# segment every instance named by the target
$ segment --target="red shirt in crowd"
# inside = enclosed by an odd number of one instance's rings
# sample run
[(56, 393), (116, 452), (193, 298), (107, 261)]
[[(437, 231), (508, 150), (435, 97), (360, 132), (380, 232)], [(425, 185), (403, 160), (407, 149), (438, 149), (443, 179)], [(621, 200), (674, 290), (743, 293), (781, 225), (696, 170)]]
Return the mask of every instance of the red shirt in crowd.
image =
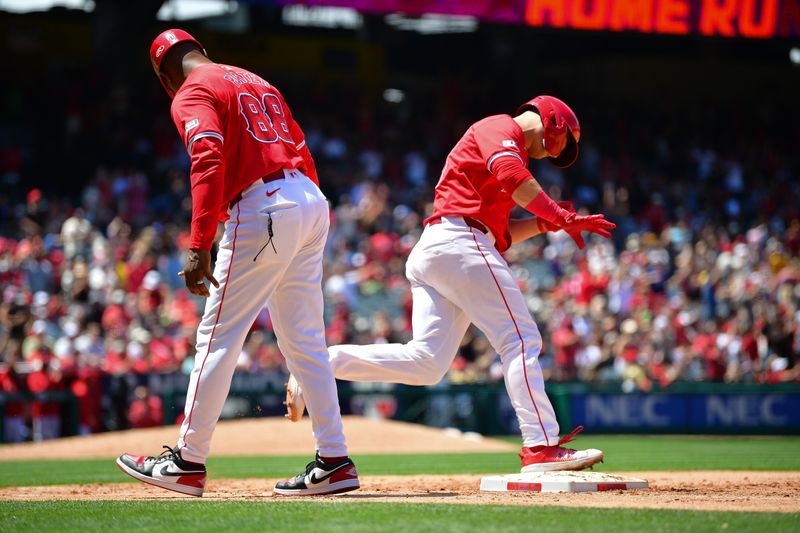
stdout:
[(528, 162), (523, 129), (508, 115), (497, 115), (488, 117), (472, 125), (449, 154), (439, 181), (436, 187), (432, 218), (451, 215), (469, 217), (481, 222), (494, 234), (497, 249), (502, 253), (511, 245), (508, 227), (510, 213), (516, 204), (511, 196), (520, 184), (531, 177), (529, 172), (504, 173), (502, 177), (495, 176), (494, 165), (500, 158), (508, 158), (517, 162), (520, 167), (526, 167)]
[[(39, 370), (30, 373), (27, 377), (27, 383), (29, 391), (35, 394), (64, 390), (65, 386), (61, 379), (60, 375), (49, 373), (43, 370)], [(48, 415), (60, 415), (60, 404), (57, 402), (37, 400), (33, 401), (31, 409), (32, 416), (35, 418)]]
[(219, 64), (208, 64), (195, 68), (176, 94), (171, 107), (172, 117), (191, 157), (192, 220), (190, 247), (209, 251), (215, 237), (217, 222), (227, 219), (227, 207), (240, 192), (259, 179), (281, 169), (300, 169), (318, 185), (314, 163), (305, 143), (303, 132), (293, 118), (290, 110), (279, 90), (257, 75), (240, 68)]
[[(4, 395), (12, 395), (17, 394), (23, 391), (23, 378), (10, 369), (0, 369), (0, 392)], [(17, 400), (6, 400), (5, 407), (5, 416), (10, 417), (14, 417), (23, 416), (25, 412), (25, 406), (24, 402)]]
[(84, 367), (78, 370), (78, 377), (71, 383), (70, 388), (73, 394), (78, 398), (79, 404), (79, 417), (81, 426), (88, 428), (94, 433), (102, 431), (102, 373), (99, 368), (93, 367)]
[(554, 346), (554, 360), (556, 365), (560, 371), (563, 378), (569, 379), (573, 378), (576, 370), (576, 358), (578, 350), (580, 346), (580, 339), (574, 332), (573, 327), (567, 323), (562, 323), (552, 334), (551, 341)]
[(132, 402), (129, 408), (128, 417), (131, 427), (138, 428), (157, 427), (163, 425), (163, 405), (162, 401), (158, 396), (150, 395), (143, 399), (137, 399)]

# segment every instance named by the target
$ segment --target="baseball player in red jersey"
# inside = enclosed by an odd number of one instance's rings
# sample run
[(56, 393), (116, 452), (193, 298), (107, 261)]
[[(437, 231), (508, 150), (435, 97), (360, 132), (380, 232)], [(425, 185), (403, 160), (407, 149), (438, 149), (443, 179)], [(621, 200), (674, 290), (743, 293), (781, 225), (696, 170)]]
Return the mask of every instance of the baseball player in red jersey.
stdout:
[[(425, 230), (407, 260), (406, 274), (412, 286), (413, 308), (412, 318), (413, 338), (408, 344), (344, 345), (329, 347), (330, 360), (337, 378), (354, 381), (378, 381), (430, 386), (440, 381), (449, 369), (470, 322), (481, 329), (501, 358), (507, 391), (517, 415), (523, 439), (522, 472), (583, 469), (603, 460), (600, 450), (578, 451), (564, 447), (582, 428), (577, 428), (561, 439), (553, 408), (546, 394), (538, 357), (542, 346), (540, 333), (528, 310), (522, 292), (502, 253), (512, 244), (546, 231), (565, 230), (583, 248), (582, 230), (608, 237), (615, 226), (601, 215), (577, 215), (568, 204), (557, 204), (545, 193), (527, 168), (528, 158), (548, 158), (559, 167), (570, 166), (577, 158), (580, 129), (576, 115), (560, 99), (541, 95), (521, 106), (514, 117), (507, 115), (490, 116), (472, 125), (450, 153), (436, 189), (432, 216), (425, 221)], [(306, 389), (292, 377), (287, 387), (287, 416), (294, 421), (303, 415)], [(537, 216), (510, 221), (511, 209), (518, 205)]]
[[(248, 330), (263, 307), (268, 306), (278, 342), (291, 372), (303, 386), (317, 446), (317, 457), (295, 478), (277, 483), (275, 493), (291, 495), (334, 494), (359, 488), (357, 472), (347, 453), (335, 384), (325, 344), (321, 282), (323, 249), (329, 228), (328, 203), (319, 188), (314, 162), (305, 144), (303, 135), (278, 89), (250, 71), (211, 62), (199, 42), (183, 30), (166, 30), (154, 40), (150, 52), (154, 70), (172, 99), (171, 114), (191, 157), (192, 224), (188, 257), (183, 273), (188, 291), (207, 298), (204, 314), (197, 333), (196, 356), (187, 394), (184, 418), (176, 448), (169, 447), (159, 456), (121, 455), (116, 464), (130, 476), (152, 485), (201, 497), (206, 479), (205, 465), (213, 432), (229, 390), (232, 375)], [(213, 273), (210, 264), (210, 252), (219, 220), (226, 221)]]

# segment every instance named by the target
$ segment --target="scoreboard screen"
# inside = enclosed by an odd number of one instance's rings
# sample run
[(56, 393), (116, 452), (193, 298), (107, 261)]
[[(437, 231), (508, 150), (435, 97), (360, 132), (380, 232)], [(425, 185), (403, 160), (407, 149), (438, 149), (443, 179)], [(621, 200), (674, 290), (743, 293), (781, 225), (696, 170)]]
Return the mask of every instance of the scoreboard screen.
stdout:
[(460, 0), (261, 0), (249, 0), (250, 3), (275, 3), (282, 5), (329, 6), (348, 7), (364, 13), (375, 14), (401, 13), (414, 16), (437, 14), (470, 16), (486, 22), (524, 24), (528, 26), (601, 31), (622, 31), (661, 34), (754, 38), (787, 38), (800, 36), (800, 0)]

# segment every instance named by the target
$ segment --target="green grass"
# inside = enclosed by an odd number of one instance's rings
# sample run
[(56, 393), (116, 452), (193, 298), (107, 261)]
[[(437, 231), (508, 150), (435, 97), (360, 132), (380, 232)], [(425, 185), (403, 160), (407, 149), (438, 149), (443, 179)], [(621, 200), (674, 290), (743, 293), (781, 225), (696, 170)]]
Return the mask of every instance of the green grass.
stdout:
[[(534, 506), (507, 506), (387, 503), (370, 501), (370, 496), (354, 493), (329, 501), (319, 501), (254, 498), (249, 501), (224, 501), (187, 499), (140, 501), (0, 501), (0, 531), (91, 531), (126, 530), (149, 531), (234, 531), (393, 532), (433, 531), (437, 533), (511, 531), (621, 532), (796, 531), (800, 513), (703, 512), (699, 511), (574, 508)], [(578, 446), (604, 449), (607, 459), (600, 471), (732, 469), (773, 470), (800, 470), (800, 437), (602, 436), (582, 436), (577, 442)], [(514, 472), (519, 462), (513, 451), (508, 453), (355, 455), (361, 476), (392, 474), (473, 474)], [(0, 486), (134, 481), (121, 473), (110, 458), (100, 460), (0, 461)], [(208, 462), (212, 478), (273, 478), (290, 476), (300, 471), (311, 457), (307, 455), (284, 457), (214, 457)]]
[(230, 502), (182, 501), (118, 502), (94, 501), (0, 502), (0, 531), (43, 531), (57, 526), (58, 531), (102, 531), (122, 529), (144, 531), (297, 531), (354, 533), (359, 532), (411, 532), (426, 531), (462, 533), (499, 531), (598, 532), (676, 532), (735, 531), (772, 532), (796, 530), (799, 515), (775, 513), (741, 513), (548, 507), (513, 507), (466, 505), (390, 504), (346, 501), (355, 497), (344, 496), (333, 502), (272, 501)]
[[(581, 447), (595, 447), (605, 451), (607, 460), (595, 470), (612, 472), (650, 470), (800, 470), (800, 437), (707, 437), (685, 436), (585, 436), (576, 443)], [(515, 472), (520, 463), (514, 452), (503, 453), (355, 455), (354, 458), (362, 476), (377, 475), (450, 474), (478, 474)], [(121, 473), (114, 464), (113, 459), (92, 460), (22, 461), (0, 461), (0, 486), (14, 486), (134, 481)], [(210, 475), (215, 479), (234, 478), (268, 478), (287, 477), (300, 472), (311, 457), (304, 455), (284, 457), (212, 457), (208, 464)]]
[[(488, 453), (484, 454), (429, 454), (355, 455), (355, 460), (361, 475), (410, 475), (423, 473), (428, 474), (471, 474), (513, 472), (518, 468), (519, 460), (514, 453)], [(0, 486), (14, 486), (135, 481), (122, 473), (116, 466), (113, 459), (90, 459), (84, 460), (0, 461)], [(311, 457), (305, 455), (280, 457), (266, 456), (244, 457), (212, 457), (208, 463), (209, 475), (216, 479), (233, 478), (278, 478), (292, 476), (303, 470)]]

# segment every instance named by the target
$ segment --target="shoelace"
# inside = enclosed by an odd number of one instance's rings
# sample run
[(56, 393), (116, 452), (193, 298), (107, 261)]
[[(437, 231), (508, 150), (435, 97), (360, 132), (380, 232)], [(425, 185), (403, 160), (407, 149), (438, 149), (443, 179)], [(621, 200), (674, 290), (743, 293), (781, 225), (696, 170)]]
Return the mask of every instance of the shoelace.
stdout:
[(314, 468), (318, 465), (318, 461), (315, 459), (307, 464), (306, 468), (304, 473), (299, 474), (293, 478), (299, 481), (304, 480), (306, 476), (310, 475)]
[(571, 432), (564, 436), (559, 439), (558, 444), (559, 446), (570, 442), (580, 433), (583, 431), (584, 427), (580, 425), (575, 427)]
[[(576, 426), (572, 431), (560, 438), (556, 446), (560, 446), (564, 444), (568, 443), (574, 440), (577, 435), (583, 431), (584, 427), (582, 426)], [(522, 452), (518, 454), (522, 460), (527, 453), (534, 453), (528, 448), (523, 448)], [(543, 445), (541, 448), (542, 449), (546, 448)], [(538, 448), (536, 451), (539, 452)], [(562, 450), (566, 451), (567, 449)]]
[(314, 461), (309, 462), (306, 467), (305, 472), (302, 473), (297, 475), (292, 479), (294, 479), (298, 481), (302, 481), (304, 480), (306, 476), (310, 475), (316, 465), (316, 460), (312, 460)]
[(177, 447), (174, 449), (166, 445), (163, 445), (164, 450), (157, 456), (151, 456), (146, 458), (146, 461), (150, 461), (158, 463), (163, 461), (172, 459), (178, 455)]

